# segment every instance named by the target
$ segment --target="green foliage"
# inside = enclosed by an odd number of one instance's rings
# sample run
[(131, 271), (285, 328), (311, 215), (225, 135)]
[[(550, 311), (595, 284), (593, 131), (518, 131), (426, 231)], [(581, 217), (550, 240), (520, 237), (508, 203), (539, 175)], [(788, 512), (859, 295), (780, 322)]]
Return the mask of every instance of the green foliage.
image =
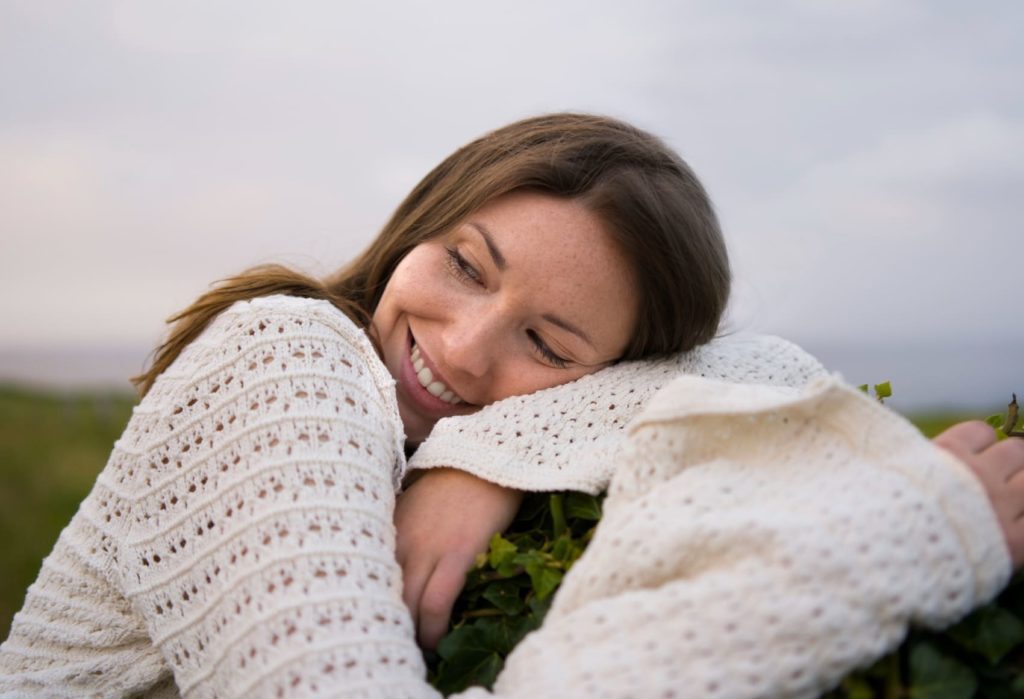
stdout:
[[(890, 381), (886, 381), (873, 386), (875, 397), (880, 403), (884, 402), (884, 399), (892, 396), (892, 389)], [(859, 390), (869, 395), (871, 395), (868, 384), (863, 384), (858, 386)]]
[(453, 612), (451, 629), (439, 645), (436, 655), (428, 658), (431, 683), (446, 695), (473, 685), (491, 686), (509, 652), (526, 634), (539, 626), (564, 575), (583, 552), (601, 516), (601, 499), (578, 493), (528, 494), (513, 524), (503, 535), (495, 534), (491, 539), (488, 551), (478, 556), (475, 566), (467, 575), (466, 584)]
[(1009, 652), (1024, 642), (1024, 624), (1017, 616), (999, 604), (990, 604), (976, 612), (948, 632), (949, 636), (962, 648), (983, 657), (992, 665), (999, 663)]
[[(562, 578), (589, 543), (601, 514), (601, 499), (574, 493), (528, 495), (512, 527), (504, 535), (494, 534), (488, 552), (479, 556), (456, 606), (450, 632), (441, 642), (437, 655), (428, 658), (431, 682), (446, 695), (473, 685), (491, 687), (510, 650), (530, 631), (538, 627)], [(915, 629), (897, 650), (865, 669), (850, 674), (825, 699), (999, 699), (1024, 698), (1024, 574), (1019, 574), (995, 601), (979, 609), (942, 634)], [(930, 437), (963, 418), (956, 416), (934, 416), (921, 426)], [(998, 429), (1012, 430), (1017, 417), (1015, 396), (1006, 416), (997, 415), (987, 421)], [(880, 402), (893, 394), (890, 382), (873, 385), (875, 396)], [(867, 384), (859, 388), (870, 395)]]
[(1002, 440), (1010, 436), (1019, 437), (1024, 437), (1024, 430), (1020, 430), (1016, 429), (1019, 423), (1019, 408), (1017, 402), (1016, 394), (1013, 394), (1010, 404), (1007, 407), (1007, 412), (1005, 416), (997, 414), (988, 417), (985, 421), (994, 428), (998, 439)]
[(0, 542), (0, 641), (6, 638), (12, 616), (21, 606), (26, 589), (36, 576), (42, 559), (52, 547), (60, 531), (70, 519), (107, 460), (114, 441), (123, 430), (136, 398), (128, 394), (94, 393), (45, 393), (0, 385)]
[(995, 601), (977, 610), (956, 625), (940, 633), (914, 629), (898, 649), (869, 668), (852, 673), (838, 688), (825, 695), (826, 699), (887, 699), (891, 697), (919, 699), (1009, 699), (1024, 696), (1024, 576), (1018, 574)]
[[(9, 623), (42, 559), (89, 489), (129, 416), (134, 398), (124, 394), (48, 394), (0, 386), (0, 537), (5, 543), (0, 552), (0, 640), (6, 637)], [(455, 607), (452, 629), (430, 661), (432, 682), (447, 694), (472, 684), (491, 685), (512, 648), (530, 631), (539, 626), (564, 575), (583, 552), (601, 515), (601, 499), (574, 493), (533, 495), (526, 498), (514, 525), (503, 535), (496, 535), (467, 578), (467, 584)], [(860, 699), (926, 697), (1024, 698), (1024, 576), (1018, 575), (997, 599), (942, 634), (913, 630), (898, 650), (869, 667), (850, 675), (826, 697), (833, 699)], [(929, 437), (965, 417), (956, 415), (919, 418), (914, 420)], [(1005, 415), (994, 416), (989, 423), (1019, 434), (1014, 402)], [(878, 397), (887, 392), (878, 385), (873, 388)]]
[(972, 671), (954, 658), (944, 654), (927, 642), (921, 642), (914, 645), (910, 653), (910, 669), (911, 683), (907, 694), (915, 699), (971, 699), (977, 688), (977, 682)]

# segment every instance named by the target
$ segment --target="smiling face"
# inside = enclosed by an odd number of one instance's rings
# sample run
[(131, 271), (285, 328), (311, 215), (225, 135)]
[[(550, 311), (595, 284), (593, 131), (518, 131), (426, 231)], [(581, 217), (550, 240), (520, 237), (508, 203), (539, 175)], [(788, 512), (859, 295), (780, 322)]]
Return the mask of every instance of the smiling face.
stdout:
[(416, 247), (400, 262), (387, 284), (373, 316), (373, 327), (380, 341), (386, 365), (396, 381), (399, 408), (408, 440), (414, 444), (424, 440), (440, 417), (470, 413), (500, 399), (565, 383), (609, 365), (624, 352), (637, 322), (638, 300), (633, 273), (625, 257), (615, 248), (600, 219), (577, 201), (531, 192), (517, 192), (497, 198), (451, 230)]

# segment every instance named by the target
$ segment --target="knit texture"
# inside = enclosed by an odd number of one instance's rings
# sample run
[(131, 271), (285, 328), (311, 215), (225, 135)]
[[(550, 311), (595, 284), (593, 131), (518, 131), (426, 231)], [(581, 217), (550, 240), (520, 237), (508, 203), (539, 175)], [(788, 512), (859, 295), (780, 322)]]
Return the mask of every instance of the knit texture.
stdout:
[(424, 663), (414, 640), (411, 619), (401, 600), (401, 571), (394, 558), (393, 508), (395, 485), (402, 471), (403, 439), (392, 382), (363, 333), (327, 302), (273, 296), (237, 304), (223, 314), (163, 374), (137, 408), (95, 486), (47, 558), (0, 652), (0, 694), (41, 693), (52, 696), (120, 696), (157, 688), (193, 697), (334, 695), (343, 686), (347, 696), (424, 696)]
[(661, 392), (632, 426), (626, 457), (613, 479), (602, 519), (587, 551), (565, 578), (541, 629), (527, 637), (511, 654), (494, 690), (497, 695), (525, 699), (539, 696), (764, 698), (817, 697), (855, 668), (867, 664), (899, 645), (910, 623), (944, 627), (994, 596), (1010, 576), (1009, 555), (983, 488), (965, 466), (921, 436), (911, 425), (854, 389), (827, 377), (800, 391), (682, 377)]
[[(986, 497), (970, 472), (899, 418), (823, 372), (817, 363), (781, 339), (731, 338), (671, 361), (627, 364), (542, 394), (500, 402), (473, 417), (444, 420), (424, 447), (451, 449), (451, 464), (522, 488), (598, 490), (612, 478), (605, 515), (587, 552), (565, 578), (546, 622), (514, 651), (495, 688), (497, 697), (809, 697), (896, 644), (910, 622), (944, 625), (993, 596), (1009, 575), (1008, 555)], [(434, 697), (400, 592), (401, 573), (394, 556), (393, 497), (404, 472), (401, 425), (390, 377), (360, 330), (326, 302), (273, 296), (237, 304), (217, 318), (159, 379), (137, 409), (94, 487), (44, 563), (0, 651), (1, 695), (250, 697), (309, 696)], [(457, 458), (460, 439), (475, 459)], [(462, 698), (492, 696), (472, 688)], [(435, 462), (417, 452), (424, 468)]]
[(735, 382), (799, 387), (827, 373), (818, 361), (792, 343), (774, 336), (724, 336), (688, 352), (661, 360), (624, 362), (564, 385), (494, 403), (471, 415), (442, 418), (408, 462), (410, 470), (452, 466), (507, 487), (531, 491), (575, 490), (595, 494), (604, 491), (623, 455), (625, 428), (657, 391), (681, 374)]

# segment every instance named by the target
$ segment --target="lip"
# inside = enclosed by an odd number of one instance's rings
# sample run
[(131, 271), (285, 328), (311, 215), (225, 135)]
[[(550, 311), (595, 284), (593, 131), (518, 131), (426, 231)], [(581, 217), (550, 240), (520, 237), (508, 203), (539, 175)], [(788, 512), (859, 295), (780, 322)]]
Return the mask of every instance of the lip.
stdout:
[[(458, 405), (454, 405), (432, 395), (420, 384), (415, 370), (412, 364), (411, 350), (415, 340), (410, 329), (400, 367), (399, 384), (405, 394), (418, 409), (429, 416), (438, 417), (453, 415), (464, 411), (465, 407), (473, 407), (466, 401)], [(438, 370), (422, 347), (420, 346), (421, 358), (438, 380), (450, 387), (449, 383)]]

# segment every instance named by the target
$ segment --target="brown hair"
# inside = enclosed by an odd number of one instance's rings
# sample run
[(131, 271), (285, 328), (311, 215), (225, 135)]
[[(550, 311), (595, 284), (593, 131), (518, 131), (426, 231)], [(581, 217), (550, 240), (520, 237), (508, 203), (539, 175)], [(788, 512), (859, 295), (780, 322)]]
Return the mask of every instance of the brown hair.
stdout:
[(258, 267), (223, 281), (168, 321), (173, 324), (168, 340), (158, 348), (151, 368), (132, 380), (143, 395), (188, 343), (199, 335), (212, 318), (236, 301), (278, 293), (328, 300), (365, 329), (391, 275), (404, 256), (417, 245), (448, 230), (493, 199), (516, 190), (528, 189), (580, 200), (605, 221), (607, 229), (631, 263), (640, 287), (640, 312), (633, 338), (621, 359), (638, 359), (690, 349), (713, 338), (729, 296), (730, 274), (725, 244), (708, 196), (692, 170), (658, 138), (618, 120), (594, 115), (563, 113), (524, 119), (485, 135), (457, 150), (426, 175), (400, 204), (379, 235), (359, 257), (325, 280), (317, 280), (277, 265)]

